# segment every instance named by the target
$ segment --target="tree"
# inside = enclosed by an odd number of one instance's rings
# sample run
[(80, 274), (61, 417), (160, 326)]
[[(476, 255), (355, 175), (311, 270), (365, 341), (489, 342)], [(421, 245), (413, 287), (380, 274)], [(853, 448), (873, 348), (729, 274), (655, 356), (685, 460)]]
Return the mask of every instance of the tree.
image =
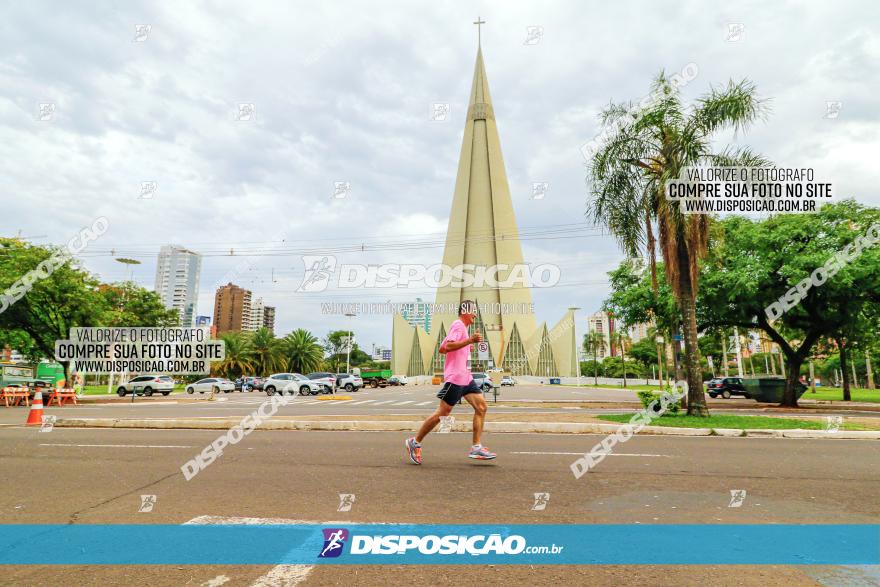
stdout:
[(265, 327), (261, 327), (250, 336), (249, 346), (251, 358), (251, 362), (257, 374), (263, 374), (268, 375), (282, 369), (285, 363), (284, 350), (279, 340), (275, 338), (271, 331)]
[(253, 372), (254, 366), (252, 359), (252, 350), (250, 338), (239, 332), (228, 332), (219, 336), (225, 343), (225, 356), (223, 360), (214, 363), (214, 370), (222, 376), (231, 379)]
[(306, 373), (317, 371), (322, 363), (324, 351), (317, 338), (308, 331), (303, 329), (298, 329), (285, 336), (282, 340), (284, 356), (286, 357), (287, 369), (293, 372)]
[[(698, 302), (701, 327), (733, 327), (762, 330), (782, 351), (786, 360), (786, 387), (782, 405), (797, 407), (796, 390), (804, 361), (808, 358), (814, 345), (823, 339), (839, 337), (861, 322), (858, 316), (868, 313), (880, 302), (880, 246), (867, 247), (850, 259), (842, 259), (838, 254), (849, 256), (854, 249), (848, 248), (876, 222), (880, 222), (880, 209), (864, 207), (849, 199), (835, 204), (824, 205), (814, 214), (780, 214), (761, 221), (732, 216), (721, 222), (709, 257), (703, 268), (701, 293)], [(836, 273), (824, 272), (826, 280), (819, 284), (812, 284), (812, 276), (832, 265), (836, 265)], [(787, 304), (799, 284), (805, 284), (805, 295), (799, 301), (795, 295), (788, 310), (781, 305), (780, 299)]]
[(584, 335), (583, 344), (583, 348), (586, 354), (593, 356), (594, 374), (594, 384), (598, 386), (598, 353), (605, 348), (605, 337), (599, 332), (594, 331)]
[(626, 345), (630, 343), (630, 338), (624, 329), (616, 330), (612, 335), (612, 339), (617, 347), (621, 350), (621, 358), (623, 383), (623, 387), (627, 387), (627, 383), (626, 376), (627, 378), (626, 363)]
[(681, 314), (685, 346), (685, 364), (689, 388), (687, 410), (688, 415), (707, 416), (700, 366), (695, 309), (700, 261), (707, 253), (709, 241), (709, 217), (702, 214), (686, 215), (664, 197), (667, 181), (680, 177), (683, 168), (708, 163), (715, 165), (766, 165), (767, 161), (747, 149), (714, 151), (712, 145), (713, 135), (725, 129), (743, 130), (763, 114), (765, 107), (757, 97), (754, 85), (746, 80), (736, 83), (731, 80), (726, 88), (712, 89), (690, 110), (683, 105), (676, 85), (662, 71), (652, 86), (653, 100), (633, 116), (628, 114), (635, 109), (632, 104), (610, 105), (602, 114), (602, 121), (609, 134), (590, 162), (589, 177), (592, 198), (588, 214), (597, 222), (605, 225), (617, 239), (626, 254), (635, 258), (646, 244), (653, 268), (653, 223), (657, 224), (667, 280), (671, 286)]
[[(18, 332), (15, 336), (27, 335), (31, 342), (26, 345), (33, 353), (48, 357), (54, 357), (55, 340), (68, 340), (71, 328), (96, 326), (106, 309), (106, 302), (99, 292), (99, 281), (88, 273), (80, 269), (76, 261), (61, 257), (64, 251), (58, 247), (35, 246), (15, 239), (0, 239), (0, 291), (26, 292), (17, 299), (3, 298), (3, 309), (0, 313), (0, 329)], [(66, 381), (70, 381), (70, 362), (62, 361)], [(53, 271), (37, 270), (43, 262), (52, 263)], [(22, 287), (25, 282), (30, 282), (30, 288)]]
[(98, 291), (103, 298), (105, 310), (100, 318), (100, 325), (112, 327), (175, 327), (179, 325), (179, 314), (177, 310), (166, 308), (156, 292), (143, 288), (131, 281), (112, 284), (103, 284), (98, 287)]

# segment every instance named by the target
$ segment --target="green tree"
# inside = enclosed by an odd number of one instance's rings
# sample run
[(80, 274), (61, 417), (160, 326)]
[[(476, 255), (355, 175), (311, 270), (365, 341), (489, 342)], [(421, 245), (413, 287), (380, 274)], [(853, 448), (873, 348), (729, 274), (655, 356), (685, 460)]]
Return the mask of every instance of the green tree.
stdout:
[(272, 333), (268, 328), (262, 327), (250, 335), (249, 345), (250, 349), (251, 361), (256, 374), (262, 376), (267, 376), (283, 368), (286, 362), (283, 345)]
[(787, 309), (771, 306), (782, 298), (786, 303), (792, 289), (821, 268), (839, 252), (854, 251), (848, 248), (876, 222), (880, 222), (880, 209), (864, 207), (850, 199), (834, 204), (825, 205), (813, 214), (780, 214), (761, 221), (732, 216), (722, 222), (709, 258), (704, 265), (698, 309), (701, 327), (713, 328), (738, 326), (741, 330), (760, 329), (782, 350), (786, 360), (786, 389), (782, 405), (797, 407), (795, 391), (804, 361), (810, 356), (812, 348), (822, 339), (851, 335), (849, 329), (865, 323), (858, 317), (870, 314), (880, 301), (880, 245), (867, 247), (857, 256), (839, 264), (839, 270), (820, 285), (809, 285), (804, 298)]
[(600, 351), (604, 349), (605, 343), (605, 337), (599, 332), (594, 331), (584, 335), (583, 342), (583, 347), (585, 354), (593, 356), (594, 378), (594, 384), (598, 386), (598, 368), (599, 364), (598, 357)]
[(126, 282), (100, 285), (98, 291), (104, 300), (103, 306), (105, 310), (100, 318), (100, 325), (112, 327), (173, 327), (179, 325), (179, 313), (174, 309), (169, 309), (165, 307), (157, 293), (139, 286), (133, 282)]
[(297, 329), (286, 336), (282, 339), (284, 352), (286, 358), (288, 370), (304, 374), (318, 370), (322, 363), (324, 351), (317, 338), (308, 331), (303, 329)]
[(695, 309), (700, 261), (706, 255), (709, 241), (709, 217), (701, 214), (686, 215), (664, 197), (667, 181), (679, 177), (684, 167), (708, 163), (716, 165), (766, 165), (767, 161), (747, 149), (716, 151), (711, 143), (718, 132), (730, 128), (742, 131), (762, 115), (765, 109), (752, 84), (745, 80), (738, 83), (730, 82), (726, 88), (712, 89), (689, 110), (681, 101), (677, 86), (662, 72), (653, 82), (651, 102), (630, 116), (635, 109), (632, 103), (610, 105), (601, 115), (607, 136), (590, 162), (589, 177), (592, 198), (589, 204), (589, 215), (610, 230), (628, 256), (637, 257), (645, 246), (654, 267), (654, 222), (658, 228), (660, 249), (664, 260), (665, 272), (681, 313), (685, 346), (685, 364), (689, 389), (687, 407), (689, 415), (708, 416), (702, 385)]
[(225, 343), (225, 356), (223, 360), (213, 363), (213, 370), (221, 376), (231, 379), (234, 379), (245, 374), (252, 373), (254, 369), (251, 341), (249, 337), (239, 332), (228, 332), (219, 336)]
[[(11, 292), (13, 300), (4, 296), (3, 303), (4, 309), (0, 313), (0, 330), (18, 332), (14, 335), (20, 338), (23, 334), (30, 338), (30, 343), (25, 345), (32, 353), (47, 357), (54, 357), (55, 340), (69, 339), (70, 328), (96, 326), (106, 309), (106, 302), (100, 294), (98, 280), (79, 267), (76, 261), (61, 259), (62, 248), (52, 246), (36, 246), (14, 239), (0, 239), (0, 292)], [(45, 261), (55, 266), (52, 271), (35, 271)], [(62, 361), (66, 381), (70, 381), (70, 363)], [(53, 255), (64, 262), (56, 263), (50, 261)], [(30, 283), (30, 288), (22, 287), (25, 282)]]

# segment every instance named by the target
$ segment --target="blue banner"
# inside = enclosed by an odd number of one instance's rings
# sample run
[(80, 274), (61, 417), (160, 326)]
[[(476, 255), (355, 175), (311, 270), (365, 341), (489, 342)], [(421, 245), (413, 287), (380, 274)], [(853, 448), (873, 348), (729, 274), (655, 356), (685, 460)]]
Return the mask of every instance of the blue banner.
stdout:
[(449, 525), (399, 524), (269, 525), (0, 525), (0, 564), (105, 564), (109, 565), (160, 564), (417, 564), (623, 564), (628, 565), (691, 564), (880, 565), (880, 525)]

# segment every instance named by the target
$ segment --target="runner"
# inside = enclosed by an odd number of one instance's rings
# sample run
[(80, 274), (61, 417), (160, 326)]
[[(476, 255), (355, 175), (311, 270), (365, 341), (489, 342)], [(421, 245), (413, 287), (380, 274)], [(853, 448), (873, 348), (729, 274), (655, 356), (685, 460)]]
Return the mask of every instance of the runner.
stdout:
[(474, 409), (473, 426), (473, 444), (468, 456), (473, 459), (488, 460), (496, 458), (496, 454), (491, 452), (480, 443), (487, 406), (480, 389), (474, 381), (467, 365), (471, 344), (482, 342), (482, 336), (478, 332), (468, 337), (468, 326), (474, 322), (476, 314), (476, 304), (472, 301), (466, 300), (461, 303), (459, 311), (459, 319), (453, 322), (446, 337), (441, 344), (439, 352), (445, 354), (444, 379), (443, 387), (437, 395), (440, 399), (437, 411), (423, 422), (416, 436), (407, 439), (405, 443), (407, 452), (411, 461), (419, 466), (422, 462), (421, 453), (421, 442), (435, 428), (442, 418), (449, 416), (454, 406), (463, 396)]

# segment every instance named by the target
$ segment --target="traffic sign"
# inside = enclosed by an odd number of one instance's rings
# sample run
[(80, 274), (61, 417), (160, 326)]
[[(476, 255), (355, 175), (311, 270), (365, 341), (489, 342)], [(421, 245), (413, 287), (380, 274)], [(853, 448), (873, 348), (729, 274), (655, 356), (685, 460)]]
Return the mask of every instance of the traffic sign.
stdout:
[(484, 341), (480, 341), (482, 342), (477, 343), (477, 350), (478, 360), (489, 360), (489, 347), (488, 342)]

